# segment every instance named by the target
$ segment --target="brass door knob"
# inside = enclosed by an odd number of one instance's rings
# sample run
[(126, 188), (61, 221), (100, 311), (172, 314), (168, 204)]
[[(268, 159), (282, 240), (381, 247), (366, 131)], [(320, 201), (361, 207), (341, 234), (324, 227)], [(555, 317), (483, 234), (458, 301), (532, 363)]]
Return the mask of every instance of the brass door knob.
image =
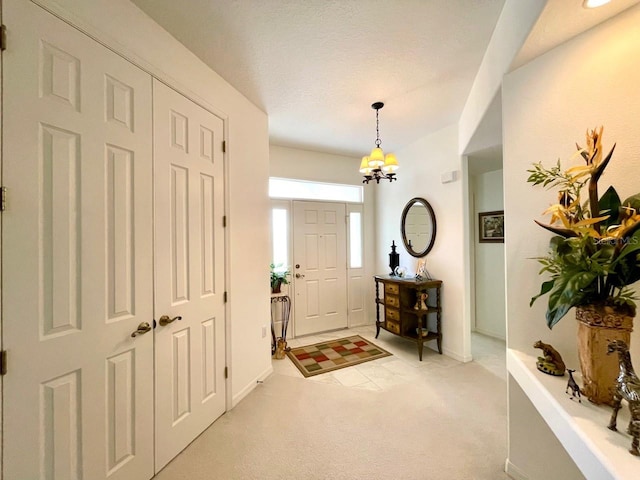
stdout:
[(303, 274), (296, 273), (295, 276), (297, 278), (303, 278), (306, 276)]
[(138, 335), (142, 335), (150, 331), (151, 331), (152, 328), (148, 322), (143, 322), (138, 325), (137, 329), (133, 332), (132, 331), (131, 337), (135, 337)]
[(177, 320), (182, 320), (182, 316), (178, 316), (171, 318), (166, 315), (164, 315), (160, 317), (159, 322), (158, 322), (160, 326), (165, 326)]

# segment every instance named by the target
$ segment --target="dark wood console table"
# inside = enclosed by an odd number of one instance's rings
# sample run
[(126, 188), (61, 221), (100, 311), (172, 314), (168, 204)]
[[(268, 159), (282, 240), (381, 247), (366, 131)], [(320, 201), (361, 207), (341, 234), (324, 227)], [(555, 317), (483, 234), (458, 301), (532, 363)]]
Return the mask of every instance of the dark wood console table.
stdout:
[[(375, 276), (376, 294), (376, 339), (378, 336), (381, 328), (396, 335), (416, 341), (420, 361), (422, 361), (423, 343), (430, 340), (437, 340), (438, 353), (442, 354), (442, 344), (441, 321), (442, 312), (441, 301), (441, 290), (442, 280), (417, 280), (413, 278), (403, 278), (385, 275), (386, 276)], [(425, 292), (429, 295), (426, 303), (427, 309), (421, 309), (420, 294)], [(435, 330), (429, 330), (428, 319), (431, 314), (436, 315), (435, 324)], [(382, 306), (384, 317), (381, 319), (380, 310)]]

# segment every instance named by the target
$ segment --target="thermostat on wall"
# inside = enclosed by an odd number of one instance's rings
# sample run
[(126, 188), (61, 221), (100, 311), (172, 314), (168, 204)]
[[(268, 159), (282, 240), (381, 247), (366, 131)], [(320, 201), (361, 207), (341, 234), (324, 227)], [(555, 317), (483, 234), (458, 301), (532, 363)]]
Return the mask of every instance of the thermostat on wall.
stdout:
[(443, 184), (447, 183), (451, 183), (457, 179), (457, 171), (449, 171), (441, 174), (441, 181)]

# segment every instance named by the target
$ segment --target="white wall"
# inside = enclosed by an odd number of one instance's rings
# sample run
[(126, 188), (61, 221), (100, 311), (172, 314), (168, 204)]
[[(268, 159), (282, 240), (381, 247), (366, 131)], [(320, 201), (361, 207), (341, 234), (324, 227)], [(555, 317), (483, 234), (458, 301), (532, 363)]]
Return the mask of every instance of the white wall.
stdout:
[[(362, 185), (362, 176), (359, 172), (360, 158), (318, 152), (274, 145), (270, 145), (270, 176), (275, 177), (355, 185)], [(371, 185), (364, 185), (364, 214), (363, 218), (364, 226), (363, 238), (364, 244), (364, 276), (371, 279), (366, 288), (365, 315), (365, 323), (370, 324), (375, 322), (375, 311), (374, 304), (375, 298), (373, 276), (376, 272), (374, 260), (375, 256), (375, 187)]]
[[(400, 167), (397, 173), (398, 181), (391, 183), (386, 182), (377, 185), (376, 214), (378, 228), (377, 233), (377, 273), (388, 274), (388, 256), (392, 239), (399, 246), (397, 250), (400, 254), (400, 265), (406, 267), (410, 273), (415, 274), (418, 259), (410, 256), (405, 250), (401, 240), (400, 227), (401, 214), (406, 202), (415, 197), (422, 197), (430, 203), (435, 213), (437, 230), (434, 246), (426, 258), (427, 269), (433, 277), (443, 281), (442, 291), (443, 311), (442, 317), (443, 349), (445, 354), (462, 361), (469, 361), (469, 329), (464, 320), (464, 309), (468, 308), (465, 298), (465, 273), (464, 262), (466, 245), (464, 235), (467, 219), (467, 201), (464, 197), (464, 185), (462, 181), (462, 159), (458, 153), (458, 127), (454, 125), (427, 136), (396, 152)], [(456, 180), (445, 184), (441, 183), (441, 173), (456, 171)], [(434, 342), (429, 342), (428, 346), (435, 348)]]
[(502, 169), (478, 175), (473, 178), (474, 206), (474, 224), (475, 290), (475, 331), (506, 340), (504, 257), (504, 243), (479, 243), (479, 236), (478, 213), (483, 212), (504, 210)]
[(501, 86), (504, 73), (507, 72), (514, 58), (524, 43), (528, 35), (546, 4), (548, 0), (506, 0), (468, 97), (459, 121), (459, 151), (463, 153), (474, 151), (484, 146), (475, 142), (474, 137)]
[(229, 295), (228, 321), (230, 336), (229, 341), (231, 390), (233, 406), (256, 385), (256, 381), (271, 372), (270, 349), (270, 337), (261, 337), (261, 326), (269, 316), (269, 288), (267, 278), (269, 268), (268, 189), (268, 117), (158, 25), (127, 0), (36, 0), (42, 5), (72, 22), (158, 78), (224, 118), (228, 144), (226, 169), (228, 177), (227, 206), (229, 218), (227, 278)]
[[(572, 311), (550, 332), (545, 323), (546, 297), (529, 308), (529, 299), (540, 290), (539, 265), (530, 258), (545, 254), (551, 235), (533, 223), (555, 199), (555, 193), (530, 186), (526, 181), (526, 170), (534, 162), (541, 161), (550, 166), (560, 157), (565, 167), (575, 150), (575, 141), (584, 144), (585, 129), (604, 125), (604, 146), (607, 151), (616, 142), (616, 151), (600, 183), (600, 193), (613, 183), (623, 199), (640, 191), (640, 138), (637, 125), (640, 114), (640, 71), (636, 59), (640, 58), (640, 6), (635, 6), (607, 22), (571, 40), (506, 76), (503, 87), (504, 162), (506, 231), (507, 313), (508, 347), (533, 354), (532, 343), (538, 339), (551, 344), (560, 352), (569, 368), (577, 367), (576, 340), (576, 324)], [(536, 455), (540, 463), (555, 453), (539, 443), (534, 450), (526, 433), (540, 419), (518, 415), (520, 407), (512, 397), (509, 413), (509, 458), (516, 466), (528, 463), (527, 456)], [(634, 363), (640, 366), (640, 330), (633, 332), (631, 351)], [(544, 477), (537, 471), (526, 472), (531, 480)]]

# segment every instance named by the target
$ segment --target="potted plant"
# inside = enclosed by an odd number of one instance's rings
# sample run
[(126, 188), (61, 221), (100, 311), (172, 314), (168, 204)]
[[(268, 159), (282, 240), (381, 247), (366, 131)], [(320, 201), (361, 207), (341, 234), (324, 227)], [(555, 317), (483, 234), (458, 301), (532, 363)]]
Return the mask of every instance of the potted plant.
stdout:
[(288, 269), (279, 264), (277, 266), (272, 263), (270, 266), (270, 281), (271, 289), (272, 293), (280, 293), (282, 284), (289, 285), (288, 277), (290, 273)]
[[(549, 275), (550, 279), (543, 282), (540, 293), (531, 299), (531, 305), (542, 295), (548, 294), (547, 324), (550, 329), (575, 306), (578, 323), (578, 353), (584, 382), (583, 393), (594, 403), (612, 403), (611, 388), (619, 371), (616, 357), (606, 355), (608, 342), (619, 339), (629, 344), (633, 321), (636, 311), (636, 297), (630, 286), (640, 279), (640, 194), (633, 195), (622, 202), (613, 186), (609, 187), (602, 196), (598, 196), (598, 182), (612, 158), (615, 147), (603, 158), (602, 128), (587, 132), (585, 149), (576, 145), (585, 164), (562, 170), (559, 162), (549, 170), (540, 163), (535, 163), (529, 173), (528, 182), (548, 188), (558, 188), (558, 202), (544, 212), (551, 215), (550, 224), (535, 222), (556, 235), (551, 240), (548, 254), (537, 259), (542, 266), (540, 273)], [(586, 199), (581, 195), (585, 186), (587, 190)]]

